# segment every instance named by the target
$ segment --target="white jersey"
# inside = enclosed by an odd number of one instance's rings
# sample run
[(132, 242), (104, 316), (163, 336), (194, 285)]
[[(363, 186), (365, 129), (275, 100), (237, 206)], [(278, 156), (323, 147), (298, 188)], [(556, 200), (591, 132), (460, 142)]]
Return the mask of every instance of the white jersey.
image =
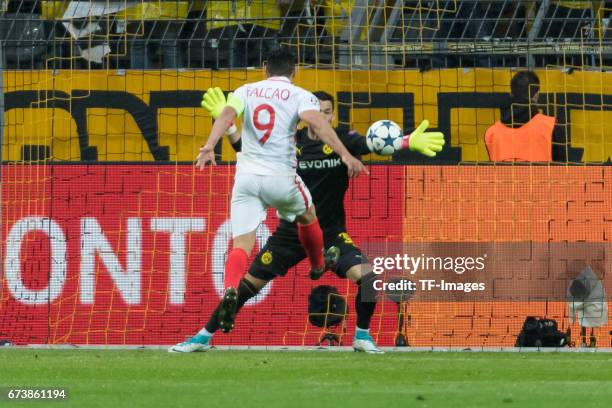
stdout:
[(318, 99), (311, 93), (293, 84), (285, 77), (272, 77), (265, 80), (241, 86), (234, 93), (245, 105), (242, 122), (242, 146), (241, 151), (237, 156), (237, 172), (264, 175), (288, 175), (295, 174), (297, 165), (295, 136), (300, 114), (305, 111), (312, 110), (320, 111)]

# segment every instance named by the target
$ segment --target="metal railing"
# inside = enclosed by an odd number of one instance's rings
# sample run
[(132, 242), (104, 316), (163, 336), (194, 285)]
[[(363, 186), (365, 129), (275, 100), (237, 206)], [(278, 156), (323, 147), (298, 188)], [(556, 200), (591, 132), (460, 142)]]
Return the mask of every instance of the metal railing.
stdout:
[(572, 2), (548, 0), (411, 0), (318, 0), (128, 1), (82, 1), (2, 0), (0, 4), (0, 44), (4, 48), (2, 65), (8, 69), (65, 68), (175, 68), (239, 68), (261, 65), (267, 51), (284, 43), (296, 48), (302, 63), (323, 67), (332, 66), (355, 69), (377, 69), (496, 66), (539, 66), (556, 65), (575, 68), (606, 69), (612, 58), (612, 30), (609, 23), (612, 1), (593, 1), (583, 8), (565, 7)]

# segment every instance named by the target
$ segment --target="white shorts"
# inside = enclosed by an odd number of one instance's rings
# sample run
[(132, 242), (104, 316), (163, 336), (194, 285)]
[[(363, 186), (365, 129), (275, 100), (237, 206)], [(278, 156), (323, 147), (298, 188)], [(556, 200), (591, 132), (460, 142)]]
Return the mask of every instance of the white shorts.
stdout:
[(278, 217), (289, 222), (293, 222), (297, 216), (305, 213), (312, 204), (311, 194), (298, 175), (260, 175), (245, 173), (236, 173), (232, 194), (231, 211), (232, 236), (236, 237), (256, 230), (260, 223), (266, 219), (267, 208), (276, 208)]

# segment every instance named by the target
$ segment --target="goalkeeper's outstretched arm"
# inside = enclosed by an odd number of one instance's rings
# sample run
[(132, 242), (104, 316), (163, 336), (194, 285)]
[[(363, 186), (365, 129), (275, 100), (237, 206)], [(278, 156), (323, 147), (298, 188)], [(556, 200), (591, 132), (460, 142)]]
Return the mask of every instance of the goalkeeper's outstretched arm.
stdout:
[[(428, 121), (424, 120), (414, 131), (407, 135), (403, 136), (402, 150), (407, 149), (411, 151), (416, 151), (429, 157), (434, 157), (442, 150), (445, 143), (444, 134), (440, 132), (426, 132), (429, 125)], [(366, 137), (360, 135), (354, 131), (350, 131), (342, 136), (341, 140), (350, 152), (355, 155), (361, 155), (368, 154), (373, 152), (366, 142)]]
[(355, 158), (347, 149), (341, 141), (332, 127), (320, 112), (315, 110), (308, 110), (301, 113), (300, 117), (323, 142), (328, 144), (340, 157), (348, 169), (348, 173), (350, 177), (357, 176), (361, 173), (370, 174), (361, 161)]
[(421, 123), (411, 134), (404, 136), (403, 141), (402, 148), (412, 151), (416, 151), (428, 157), (434, 157), (442, 150), (445, 143), (444, 134), (440, 132), (427, 132), (427, 128), (429, 127), (429, 121), (424, 119)]

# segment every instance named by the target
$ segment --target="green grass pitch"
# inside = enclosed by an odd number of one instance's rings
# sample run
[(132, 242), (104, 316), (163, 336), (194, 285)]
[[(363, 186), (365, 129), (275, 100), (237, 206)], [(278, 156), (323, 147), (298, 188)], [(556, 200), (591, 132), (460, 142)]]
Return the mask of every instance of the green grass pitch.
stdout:
[(288, 351), (282, 352), (260, 351), (213, 351), (206, 353), (172, 354), (156, 350), (58, 350), (0, 349), (0, 386), (6, 394), (6, 388), (62, 387), (68, 389), (68, 400), (60, 402), (8, 402), (5, 396), (0, 397), (0, 407), (151, 407), (343, 407), (612, 407), (612, 353), (486, 353), (432, 352), (388, 353), (384, 355), (368, 355), (344, 352)]

